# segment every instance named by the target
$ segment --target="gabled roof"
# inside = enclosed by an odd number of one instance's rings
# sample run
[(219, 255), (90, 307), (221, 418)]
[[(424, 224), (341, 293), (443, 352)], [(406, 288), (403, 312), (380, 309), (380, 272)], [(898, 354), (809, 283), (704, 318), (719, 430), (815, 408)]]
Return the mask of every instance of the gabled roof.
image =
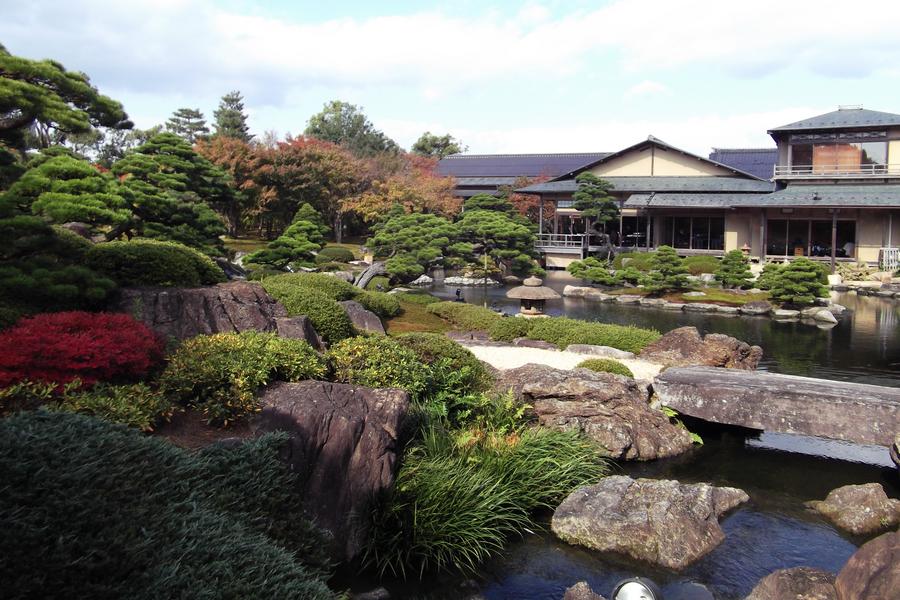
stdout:
[(555, 177), (610, 154), (605, 152), (593, 152), (591, 153), (565, 153), (468, 155), (464, 154), (454, 154), (440, 160), (437, 167), (437, 173), (444, 176), (461, 177), (533, 177), (542, 176)]
[(900, 114), (883, 112), (853, 107), (855, 108), (841, 108), (837, 110), (771, 129), (767, 133), (813, 130), (848, 128), (877, 127), (900, 126)]
[(778, 152), (777, 148), (714, 148), (708, 157), (711, 160), (751, 174), (761, 179), (772, 179), (774, 171), (774, 167), (777, 163)]
[(719, 163), (708, 158), (700, 156), (673, 146), (650, 134), (646, 139), (616, 152), (609, 154), (598, 159), (566, 173), (559, 175), (555, 180), (571, 178), (580, 173), (586, 171), (620, 156), (653, 145), (666, 150), (680, 153), (686, 156), (730, 170), (736, 175), (748, 177), (754, 179), (759, 179), (758, 177), (725, 164)]
[[(602, 178), (614, 185), (612, 192), (695, 192), (699, 193), (730, 192), (744, 193), (769, 192), (775, 187), (772, 183), (754, 178), (702, 176), (610, 176)], [(574, 178), (538, 183), (515, 191), (525, 193), (572, 193), (578, 190), (578, 185)]]

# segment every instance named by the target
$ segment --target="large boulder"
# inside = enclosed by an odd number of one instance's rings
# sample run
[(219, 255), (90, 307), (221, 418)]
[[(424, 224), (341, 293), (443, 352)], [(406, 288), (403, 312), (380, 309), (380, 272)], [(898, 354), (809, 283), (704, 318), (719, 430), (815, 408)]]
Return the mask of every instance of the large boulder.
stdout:
[(359, 555), (366, 542), (368, 534), (366, 515), (371, 511), (373, 500), (393, 485), (402, 451), (398, 434), (409, 407), (409, 397), (405, 391), (394, 389), (372, 389), (343, 384), (304, 380), (298, 383), (277, 383), (268, 387), (260, 398), (262, 410), (253, 420), (254, 432), (286, 431), (290, 436), (285, 446), (284, 457), (294, 472), (298, 474), (305, 507), (318, 526), (331, 534), (332, 543), (331, 552), (335, 560), (351, 560)]
[(168, 341), (178, 341), (204, 334), (243, 332), (250, 330), (271, 332), (277, 329), (276, 318), (287, 316), (286, 309), (266, 292), (258, 283), (239, 281), (234, 281), (213, 286), (194, 288), (128, 288), (122, 290), (117, 300), (109, 309), (114, 312), (124, 312), (130, 314)]
[(373, 312), (366, 309), (358, 302), (351, 300), (339, 302), (347, 314), (356, 329), (385, 335), (386, 331), (380, 318)]
[(569, 495), (552, 515), (551, 528), (555, 535), (564, 541), (604, 552), (616, 552), (633, 558), (676, 570), (683, 569), (709, 552), (723, 541), (725, 536), (718, 522), (718, 517), (749, 499), (746, 493), (736, 488), (716, 487), (704, 483), (684, 484), (671, 480), (633, 479), (627, 476), (611, 476), (592, 486), (580, 488)]
[(291, 317), (275, 317), (275, 324), (277, 335), (284, 338), (301, 339), (307, 342), (315, 349), (323, 352), (325, 348), (323, 341), (316, 331), (310, 319), (306, 316), (301, 316)]
[(831, 491), (824, 501), (813, 501), (807, 503), (810, 507), (824, 515), (839, 527), (856, 535), (865, 535), (896, 526), (900, 521), (900, 500), (889, 499), (880, 483), (870, 483), (861, 485), (847, 485)]
[(835, 575), (818, 569), (807, 567), (797, 567), (776, 571), (763, 578), (754, 588), (745, 600), (839, 600), (834, 585)]
[(543, 365), (530, 364), (500, 372), (497, 377), (496, 390), (503, 392), (511, 390), (519, 401), (530, 405), (540, 424), (544, 426), (562, 430), (578, 430), (600, 444), (612, 458), (648, 460), (681, 454), (693, 445), (690, 434), (683, 428), (672, 425), (664, 413), (649, 406), (644, 391), (633, 379), (608, 373), (601, 373), (584, 369), (562, 370)]
[(729, 336), (721, 334), (708, 334), (703, 338), (695, 327), (687, 326), (672, 330), (653, 343), (644, 348), (639, 357), (649, 361), (663, 364), (668, 367), (677, 366), (709, 366), (748, 370), (755, 370), (764, 352), (759, 346), (753, 346)]
[(835, 585), (840, 600), (884, 600), (897, 597), (900, 589), (900, 531), (884, 534), (866, 543), (849, 559), (836, 578)]

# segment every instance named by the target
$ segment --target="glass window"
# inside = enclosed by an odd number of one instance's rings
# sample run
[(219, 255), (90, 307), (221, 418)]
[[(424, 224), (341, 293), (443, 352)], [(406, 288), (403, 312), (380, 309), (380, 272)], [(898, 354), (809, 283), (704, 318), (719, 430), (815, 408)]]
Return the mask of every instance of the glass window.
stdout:
[(767, 248), (766, 253), (772, 255), (787, 255), (787, 220), (768, 220), (767, 224), (766, 239)]
[(810, 225), (808, 220), (788, 220), (788, 254), (792, 256), (804, 256), (808, 255), (809, 236), (809, 229)]
[(621, 242), (621, 246), (628, 247), (643, 247), (646, 243), (646, 230), (647, 224), (646, 217), (640, 217), (626, 216), (622, 218), (622, 230), (623, 238)]
[(791, 146), (791, 165), (795, 170), (799, 167), (810, 167), (813, 163), (813, 148), (812, 144), (799, 144)]
[(823, 221), (817, 220), (812, 222), (811, 229), (809, 256), (827, 257), (831, 255), (831, 245), (832, 225), (830, 221)]
[(673, 248), (689, 249), (691, 240), (691, 217), (677, 217), (673, 219)]
[(866, 142), (859, 144), (862, 153), (861, 158), (861, 165), (870, 165), (874, 164), (881, 165), (887, 164), (887, 142)]
[(719, 218), (710, 218), (709, 250), (724, 250), (725, 227), (724, 222), (724, 217)]

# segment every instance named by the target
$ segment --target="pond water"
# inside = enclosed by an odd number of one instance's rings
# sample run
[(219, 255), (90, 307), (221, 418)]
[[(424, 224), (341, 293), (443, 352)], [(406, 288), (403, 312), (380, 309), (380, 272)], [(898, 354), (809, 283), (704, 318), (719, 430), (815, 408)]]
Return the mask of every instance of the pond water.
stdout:
[[(868, 447), (801, 436), (755, 432), (688, 421), (689, 428), (700, 433), (706, 443), (679, 457), (648, 463), (628, 463), (615, 468), (630, 475), (739, 487), (747, 492), (752, 500), (721, 520), (727, 539), (706, 557), (679, 573), (561, 543), (549, 533), (549, 514), (542, 519), (542, 529), (510, 544), (504, 554), (486, 563), (474, 579), (445, 576), (414, 585), (387, 582), (393, 598), (463, 598), (560, 600), (566, 588), (583, 579), (589, 582), (595, 591), (608, 597), (616, 582), (631, 576), (649, 576), (661, 586), (666, 600), (708, 599), (727, 600), (744, 598), (761, 578), (775, 570), (808, 565), (836, 573), (866, 539), (840, 532), (816, 513), (804, 507), (804, 502), (825, 497), (831, 489), (850, 484), (881, 482), (890, 497), (900, 497), (900, 479), (884, 448)], [(695, 325), (702, 333), (724, 333), (763, 347), (766, 355), (760, 368), (775, 372), (900, 387), (900, 303), (875, 297), (835, 294), (832, 298), (850, 309), (833, 329), (826, 330), (800, 323), (781, 323), (762, 317), (737, 317), (675, 312), (566, 298), (547, 303), (547, 313), (583, 319), (656, 328), (663, 332), (685, 325)], [(504, 288), (489, 288), (486, 293), (488, 304), (509, 314), (518, 311), (518, 302), (506, 300)], [(565, 273), (551, 273), (545, 283), (560, 292), (566, 284), (580, 284)], [(486, 295), (483, 289), (461, 288), (465, 300), (480, 304)], [(456, 287), (434, 286), (429, 291), (448, 300), (455, 296)], [(354, 589), (372, 589), (375, 580), (357, 580)]]

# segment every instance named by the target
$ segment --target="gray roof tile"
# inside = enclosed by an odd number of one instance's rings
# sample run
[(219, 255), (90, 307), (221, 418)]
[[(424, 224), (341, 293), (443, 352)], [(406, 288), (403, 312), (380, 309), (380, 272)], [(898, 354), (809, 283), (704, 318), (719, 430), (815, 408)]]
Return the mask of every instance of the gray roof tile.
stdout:
[(751, 174), (761, 179), (772, 179), (774, 171), (774, 167), (777, 163), (778, 148), (714, 148), (708, 157), (714, 161)]
[(605, 152), (594, 152), (592, 153), (566, 153), (518, 154), (468, 155), (462, 154), (451, 155), (440, 160), (437, 167), (438, 174), (446, 176), (461, 177), (533, 177), (542, 176), (555, 177), (597, 160), (609, 154)]
[[(620, 177), (611, 176), (603, 178), (613, 184), (613, 191), (632, 192), (661, 192), (665, 191), (678, 192), (766, 192), (773, 190), (773, 183), (766, 181), (736, 177), (689, 176), (681, 177), (650, 176)], [(568, 179), (535, 184), (516, 191), (527, 193), (569, 193), (577, 191), (577, 184), (574, 179)]]
[(870, 110), (861, 108), (849, 108), (834, 111), (785, 125), (771, 129), (767, 133), (809, 130), (866, 127), (877, 127), (900, 126), (900, 114), (896, 114)]

